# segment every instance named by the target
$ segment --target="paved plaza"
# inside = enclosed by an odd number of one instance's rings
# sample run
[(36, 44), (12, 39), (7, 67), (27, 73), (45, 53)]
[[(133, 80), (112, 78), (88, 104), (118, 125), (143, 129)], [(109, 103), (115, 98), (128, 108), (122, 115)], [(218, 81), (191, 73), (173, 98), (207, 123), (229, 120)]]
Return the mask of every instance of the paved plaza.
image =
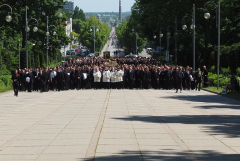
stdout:
[(145, 161), (162, 160), (173, 161), (194, 160), (231, 161), (240, 160), (240, 102), (232, 99), (203, 91), (199, 92), (195, 91), (185, 91), (182, 93), (173, 93), (176, 91), (150, 90), (73, 90), (73, 91), (38, 93), (19, 93), (19, 97), (14, 97), (12, 92), (5, 93), (0, 95), (0, 161), (80, 161), (84, 160), (89, 161)]

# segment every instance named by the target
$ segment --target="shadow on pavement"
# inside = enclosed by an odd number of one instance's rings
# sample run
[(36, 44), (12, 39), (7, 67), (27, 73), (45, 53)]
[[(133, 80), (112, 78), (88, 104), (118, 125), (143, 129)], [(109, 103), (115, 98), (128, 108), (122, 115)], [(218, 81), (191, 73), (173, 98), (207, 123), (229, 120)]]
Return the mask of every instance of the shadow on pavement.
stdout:
[[(138, 151), (123, 151), (117, 154), (106, 156), (97, 157), (96, 155), (94, 159), (87, 159), (86, 161), (136, 161), (186, 161), (195, 160), (210, 161), (239, 161), (240, 159), (240, 155), (238, 154), (223, 154), (213, 151), (203, 150), (205, 151), (199, 151), (185, 152), (187, 153), (181, 152), (176, 152), (175, 150), (167, 149), (159, 150), (158, 152), (158, 148), (156, 145), (156, 151), (141, 151), (141, 155)], [(189, 158), (188, 156), (192, 155), (194, 152), (194, 159)]]
[(240, 135), (240, 116), (226, 115), (216, 115), (212, 116), (202, 115), (181, 115), (177, 116), (133, 116), (125, 118), (112, 118), (127, 121), (139, 121), (153, 123), (158, 123), (163, 122), (168, 124), (172, 123), (189, 124), (198, 124), (202, 126), (200, 127), (205, 129), (204, 130), (211, 134), (218, 135), (228, 135), (228, 137), (239, 137)]
[[(177, 95), (179, 96), (162, 97), (159, 98), (168, 99), (174, 99), (187, 101), (192, 102), (197, 102), (212, 103), (216, 103), (221, 104), (228, 105), (228, 108), (240, 109), (240, 101), (231, 99), (232, 98), (229, 98), (217, 95), (180, 95), (182, 96)], [(236, 106), (231, 106), (231, 105), (235, 105)], [(220, 107), (221, 109), (221, 106)], [(224, 109), (224, 106), (223, 107)]]

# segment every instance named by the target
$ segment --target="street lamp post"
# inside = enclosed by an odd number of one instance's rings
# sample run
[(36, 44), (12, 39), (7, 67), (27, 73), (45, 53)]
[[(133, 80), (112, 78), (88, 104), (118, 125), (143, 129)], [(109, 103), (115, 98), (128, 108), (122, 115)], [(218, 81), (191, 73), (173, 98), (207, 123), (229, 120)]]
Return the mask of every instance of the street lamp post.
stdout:
[[(135, 52), (137, 56), (137, 54), (138, 49), (137, 44), (138, 32), (136, 32), (136, 49)], [(134, 32), (134, 28), (132, 28), (133, 33)]]
[[(47, 68), (48, 66), (48, 53), (49, 45), (48, 47), (49, 39), (49, 34), (50, 36), (49, 29), (51, 27), (55, 27), (56, 29), (56, 26), (52, 25), (48, 26), (48, 15), (47, 17), (47, 33), (46, 31), (47, 39), (46, 47), (47, 51), (47, 56), (46, 60), (47, 58), (46, 62)], [(56, 31), (55, 32), (54, 30), (53, 35), (56, 35)]]
[[(193, 31), (193, 71), (195, 71), (195, 4), (193, 4), (193, 12), (192, 23), (190, 27)], [(185, 30), (187, 29), (187, 25), (185, 23), (185, 18), (189, 18), (190, 17), (186, 16), (182, 19), (182, 25), (183, 23), (182, 29)]]
[[(161, 30), (162, 28), (160, 26), (159, 36), (160, 50), (159, 55), (160, 53), (160, 59), (161, 57), (161, 38), (163, 37), (163, 33), (162, 35)], [(154, 39), (156, 39), (156, 35), (154, 35)], [(154, 31), (157, 32), (159, 31)]]
[[(220, 62), (220, 7), (221, 3), (220, 0), (218, 2), (218, 8), (216, 10), (216, 24), (218, 27), (218, 51), (217, 66), (217, 89), (219, 89), (219, 78)], [(210, 3), (215, 5), (216, 6), (217, 6), (214, 2), (210, 1), (208, 2), (204, 5), (204, 9), (206, 13), (204, 14), (204, 18), (207, 19), (211, 18), (210, 17), (210, 13), (208, 13), (206, 9), (206, 5), (210, 4)]]
[(28, 26), (29, 22), (32, 20), (36, 21), (34, 22), (36, 23), (34, 28), (33, 29), (34, 32), (37, 32), (38, 30), (37, 25), (38, 27), (38, 21), (34, 18), (32, 18), (28, 20), (27, 17), (27, 6), (25, 6), (25, 11), (26, 25), (26, 30), (25, 28), (26, 32), (26, 67), (28, 70), (28, 47), (27, 43), (28, 37), (28, 33), (30, 30), (30, 28)]
[(97, 27), (96, 31), (98, 32), (99, 30), (98, 26), (94, 24), (96, 23), (94, 22), (93, 21), (93, 26), (90, 27), (90, 32), (92, 32), (92, 28), (93, 28), (94, 42), (94, 55), (95, 53), (95, 28)]
[(176, 49), (177, 45), (177, 41), (176, 43), (177, 39), (178, 38), (176, 38), (178, 34), (176, 29), (177, 28), (171, 25), (170, 24), (167, 28), (167, 52), (166, 59), (169, 64), (169, 37), (171, 34), (169, 31), (169, 27), (173, 27), (174, 29), (175, 43), (175, 65), (177, 65), (177, 47)]
[[(10, 14), (11, 13), (12, 15), (12, 9), (10, 5), (6, 4), (2, 4), (0, 7), (1, 8), (3, 6), (8, 6), (10, 8), (11, 12), (8, 12), (8, 16), (7, 14), (6, 19), (7, 22), (11, 22), (12, 18)], [(5, 39), (2, 39), (2, 49), (3, 47), (3, 40)], [(1, 73), (1, 65), (3, 64), (0, 64), (0, 71)], [(1, 53), (0, 52), (0, 54), (1, 54)], [(0, 63), (1, 63), (1, 62), (0, 61)], [(0, 74), (0, 75), (1, 75), (2, 74)]]
[(20, 68), (20, 44), (21, 40), (19, 39), (18, 38), (19, 48), (19, 70)]

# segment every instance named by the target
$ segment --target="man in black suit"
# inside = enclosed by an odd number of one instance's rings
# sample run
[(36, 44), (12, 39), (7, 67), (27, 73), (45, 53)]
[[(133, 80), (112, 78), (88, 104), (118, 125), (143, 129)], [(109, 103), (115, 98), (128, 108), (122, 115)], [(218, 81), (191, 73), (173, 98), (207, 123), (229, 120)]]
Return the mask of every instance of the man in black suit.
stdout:
[(208, 83), (208, 72), (205, 65), (204, 67), (203, 65), (203, 71), (204, 69), (203, 74), (204, 87), (207, 87), (208, 86), (207, 81)]
[(133, 89), (134, 85), (135, 77), (134, 69), (133, 71), (132, 66), (130, 66), (128, 73), (129, 89)]
[(195, 74), (195, 88), (197, 91), (197, 87), (199, 92), (201, 87), (202, 75), (199, 67), (198, 70)]
[(183, 75), (181, 70), (180, 72), (178, 66), (176, 69), (175, 78), (176, 86), (175, 84), (176, 88), (176, 93), (178, 93), (178, 89), (180, 89), (180, 94), (182, 90), (182, 77)]

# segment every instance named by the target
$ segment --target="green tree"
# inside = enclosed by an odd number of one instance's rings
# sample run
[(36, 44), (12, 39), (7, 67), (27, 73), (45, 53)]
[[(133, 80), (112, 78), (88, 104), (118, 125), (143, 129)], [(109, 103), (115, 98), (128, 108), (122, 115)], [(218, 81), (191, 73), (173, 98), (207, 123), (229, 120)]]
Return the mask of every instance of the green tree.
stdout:
[[(107, 24), (102, 24), (96, 17), (92, 16), (90, 19), (85, 22), (81, 29), (80, 36), (80, 40), (83, 45), (86, 46), (91, 49), (92, 52), (94, 48), (94, 41), (93, 32), (90, 32), (90, 27), (91, 29), (94, 23), (95, 23), (96, 26), (98, 26), (99, 32), (96, 31), (95, 33), (96, 33), (95, 41), (96, 47), (96, 51), (97, 51), (101, 50), (104, 45), (107, 41), (110, 35), (110, 31), (111, 31)], [(97, 27), (96, 28), (97, 30)]]

